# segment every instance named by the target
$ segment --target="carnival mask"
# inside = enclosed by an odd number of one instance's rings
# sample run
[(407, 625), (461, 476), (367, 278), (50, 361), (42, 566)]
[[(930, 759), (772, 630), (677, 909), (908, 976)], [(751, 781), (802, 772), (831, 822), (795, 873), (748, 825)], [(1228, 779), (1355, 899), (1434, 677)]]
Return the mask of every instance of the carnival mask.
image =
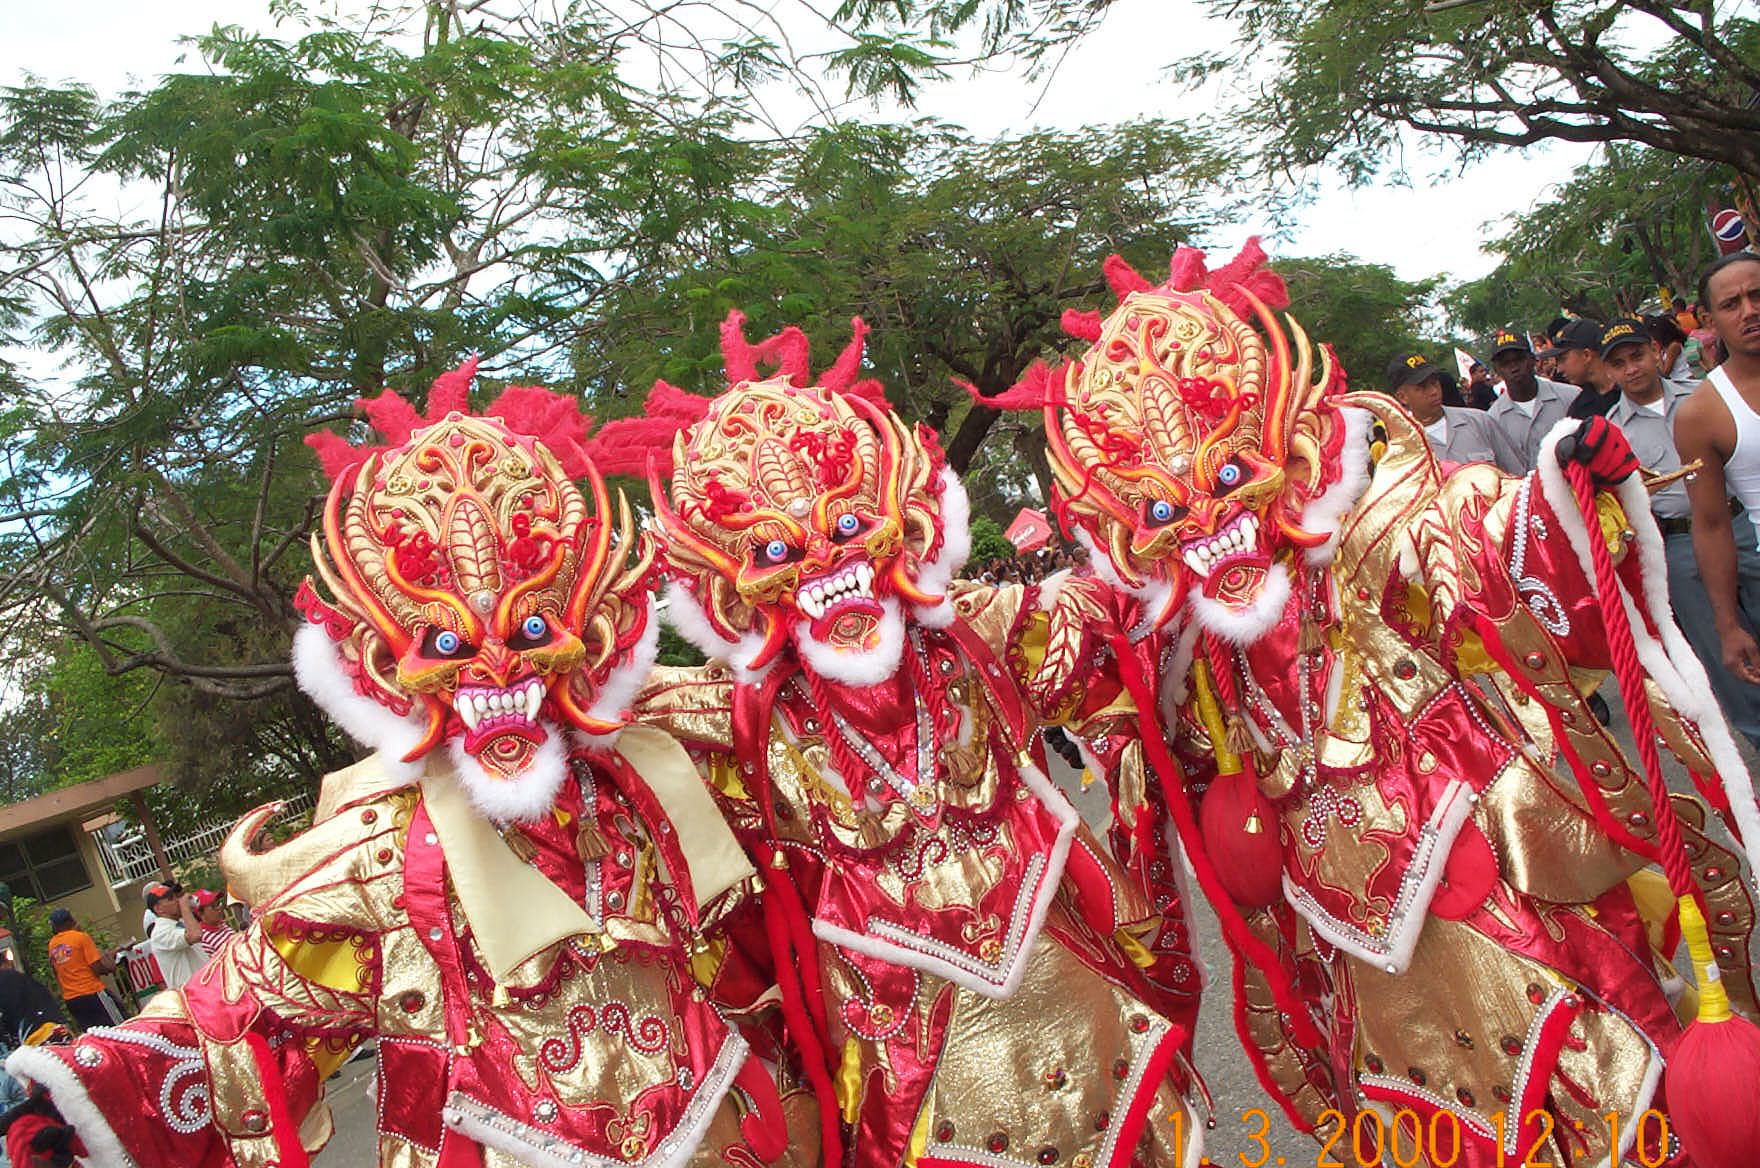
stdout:
[[(1201, 252), (1181, 249), (1168, 282), (1154, 287), (1115, 256), (1107, 264), (1108, 280), (1121, 302), (1108, 316), (1067, 314), (1066, 329), (1092, 344), (1079, 361), (1036, 375), (1061, 516), (1089, 546), (1097, 570), (1146, 602), (1154, 619), (1166, 623), (1186, 598), (1207, 629), (1238, 641), (1254, 640), (1277, 619), (1289, 594), (1288, 556), (1329, 546), (1330, 536), (1308, 511), (1336, 473), (1343, 431), (1338, 412), (1323, 400), (1343, 383), (1328, 349), (1319, 362), (1298, 324), (1287, 335), (1265, 301), (1287, 304), (1281, 280), (1258, 268), (1265, 258), (1254, 242), (1234, 263), (1212, 275), (1204, 271)], [(1035, 387), (1025, 382), (1010, 405), (1030, 403)]]
[[(896, 672), (903, 646), (907, 605), (918, 619), (941, 624), (951, 617), (944, 590), (966, 553), (965, 498), (956, 478), (945, 471), (932, 434), (907, 427), (886, 405), (875, 382), (856, 380), (865, 329), (857, 320), (855, 338), (836, 363), (815, 381), (809, 371), (805, 336), (792, 329), (755, 346), (745, 343), (737, 313), (722, 331), (731, 388), (712, 400), (694, 398), (662, 384), (649, 396), (649, 414), (631, 433), (647, 432), (649, 450), (663, 433), (672, 443), (670, 495), (655, 476), (651, 482), (673, 579), (667, 594), (668, 616), (709, 655), (730, 661), (749, 676), (760, 673), (790, 644), (816, 673), (849, 685), (875, 684)], [(758, 364), (770, 358), (779, 366), (774, 376), (760, 377)], [(608, 448), (619, 424), (611, 423), (595, 448)], [(625, 452), (642, 447), (640, 440), (623, 443)]]
[[(635, 538), (628, 508), (619, 499), (614, 532), (604, 483), (581, 447), (587, 424), (572, 401), (539, 389), (509, 388), (479, 417), (465, 411), (475, 360), (434, 382), (426, 418), (390, 392), (361, 406), (391, 447), (353, 447), (329, 432), (308, 438), (333, 480), (312, 552), (318, 575), (335, 600), (326, 603), (307, 579), (296, 601), (310, 622), (296, 638), (295, 663), (301, 685), (355, 737), (413, 764), (443, 741), (478, 808), (499, 820), (527, 819), (547, 809), (565, 772), (564, 729), (602, 738), (617, 732), (623, 711), (652, 662), (657, 626), (650, 613), (653, 547)], [(585, 478), (593, 505), (574, 484)]]

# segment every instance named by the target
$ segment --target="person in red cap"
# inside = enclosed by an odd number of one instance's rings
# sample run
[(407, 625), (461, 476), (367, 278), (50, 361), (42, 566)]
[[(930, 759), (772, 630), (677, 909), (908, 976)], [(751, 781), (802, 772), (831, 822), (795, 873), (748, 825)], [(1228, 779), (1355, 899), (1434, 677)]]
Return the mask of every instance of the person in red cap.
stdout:
[(220, 894), (212, 890), (203, 889), (194, 894), (194, 903), (201, 934), (199, 944), (206, 955), (211, 957), (236, 934), (224, 918), (224, 901)]

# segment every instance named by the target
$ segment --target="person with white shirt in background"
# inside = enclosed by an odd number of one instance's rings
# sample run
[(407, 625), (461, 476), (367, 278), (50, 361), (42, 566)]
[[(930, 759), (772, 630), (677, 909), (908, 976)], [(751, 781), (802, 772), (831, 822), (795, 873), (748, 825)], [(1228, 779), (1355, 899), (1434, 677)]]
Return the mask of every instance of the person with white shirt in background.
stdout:
[(160, 884), (148, 893), (148, 905), (156, 917), (148, 940), (168, 989), (178, 989), (196, 973), (208, 958), (201, 945), (201, 923), (196, 914), (193, 896), (186, 896)]
[(1510, 474), (1524, 474), (1521, 456), (1502, 430), (1493, 425), (1485, 411), (1443, 405), (1442, 372), (1419, 353), (1395, 359), (1388, 368), (1388, 391), (1420, 423), (1436, 456), (1446, 463), (1491, 462)]
[(1493, 342), (1492, 365), (1501, 379), (1501, 390), (1496, 400), (1488, 409), (1487, 416), (1507, 437), (1522, 459), (1521, 474), (1535, 469), (1541, 441), (1557, 422), (1565, 417), (1577, 391), (1574, 387), (1538, 376), (1536, 357), (1527, 339), (1515, 330), (1505, 329), (1497, 333)]
[[(1701, 278), (1698, 297), (1724, 354), (1680, 411), (1674, 431), (1681, 459), (1703, 464), (1689, 485), (1695, 550), (1721, 640), (1723, 664), (1737, 676), (1760, 685), (1760, 646), (1754, 631), (1760, 617), (1760, 580), (1744, 571), (1733, 532), (1760, 522), (1760, 255), (1744, 250), (1714, 261)], [(1748, 514), (1733, 524), (1727, 500), (1731, 494), (1741, 501)]]
[[(1760, 686), (1740, 679), (1723, 666), (1721, 639), (1693, 549), (1692, 508), (1685, 482), (1678, 480), (1650, 494), (1650, 506), (1664, 539), (1670, 601), (1677, 623), (1703, 664), (1716, 696), (1732, 726), (1760, 747)], [(1623, 430), (1645, 473), (1660, 475), (1680, 470), (1682, 463), (1675, 442), (1675, 422), (1681, 406), (1688, 400), (1689, 392), (1664, 377), (1663, 355), (1643, 320), (1629, 318), (1612, 321), (1603, 331), (1601, 358), (1620, 387), (1620, 397), (1605, 416)], [(1760, 555), (1751, 523), (1736, 539), (1742, 575), (1760, 582)]]

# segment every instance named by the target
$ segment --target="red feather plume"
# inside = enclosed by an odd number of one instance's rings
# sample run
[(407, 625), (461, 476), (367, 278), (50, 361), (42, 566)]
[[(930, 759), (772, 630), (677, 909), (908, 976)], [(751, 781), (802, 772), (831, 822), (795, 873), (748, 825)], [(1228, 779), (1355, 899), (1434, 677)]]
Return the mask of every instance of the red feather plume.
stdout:
[[(354, 473), (371, 456), (402, 446), (416, 430), (435, 423), (454, 412), (469, 414), (468, 394), (479, 363), (475, 354), (457, 368), (442, 374), (432, 383), (425, 413), (418, 413), (408, 401), (388, 388), (373, 399), (357, 399), (356, 404), (376, 431), (388, 441), (382, 445), (351, 445), (345, 438), (327, 430), (308, 435), (304, 441), (315, 452), (326, 475), (333, 481)], [(585, 444), (592, 424), (574, 398), (537, 387), (509, 387), (484, 410), (482, 416), (500, 418), (512, 432), (537, 440), (553, 453), (570, 478), (586, 474)]]
[(1067, 366), (1054, 370), (1043, 361), (1035, 361), (1012, 387), (996, 395), (986, 397), (973, 383), (955, 378), (957, 384), (964, 389), (974, 404), (998, 410), (1017, 411), (1031, 411), (1043, 409), (1047, 404), (1062, 404), (1063, 377)]
[[(884, 392), (878, 380), (858, 378), (869, 328), (859, 316), (851, 319), (852, 336), (836, 360), (815, 379), (811, 371), (809, 342), (804, 332), (792, 326), (755, 344), (747, 340), (744, 329), (746, 318), (738, 309), (730, 311), (719, 331), (728, 386), (761, 379), (768, 366), (800, 388), (817, 384), (833, 392), (885, 406)], [(672, 473), (672, 451), (676, 435), (707, 415), (711, 399), (689, 393), (663, 381), (656, 381), (645, 400), (643, 415), (606, 422), (586, 445), (587, 452), (605, 475), (645, 476), (650, 465), (663, 476)]]

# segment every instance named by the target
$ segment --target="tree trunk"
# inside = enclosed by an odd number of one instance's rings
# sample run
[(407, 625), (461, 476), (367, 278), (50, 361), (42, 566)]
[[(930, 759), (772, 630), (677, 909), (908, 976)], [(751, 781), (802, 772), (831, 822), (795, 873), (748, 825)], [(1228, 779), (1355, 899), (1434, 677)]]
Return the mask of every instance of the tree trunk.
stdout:
[[(945, 447), (948, 466), (957, 474), (964, 475), (989, 432), (1000, 416), (999, 411), (974, 404)], [(987, 397), (998, 391), (986, 388), (984, 392)]]

